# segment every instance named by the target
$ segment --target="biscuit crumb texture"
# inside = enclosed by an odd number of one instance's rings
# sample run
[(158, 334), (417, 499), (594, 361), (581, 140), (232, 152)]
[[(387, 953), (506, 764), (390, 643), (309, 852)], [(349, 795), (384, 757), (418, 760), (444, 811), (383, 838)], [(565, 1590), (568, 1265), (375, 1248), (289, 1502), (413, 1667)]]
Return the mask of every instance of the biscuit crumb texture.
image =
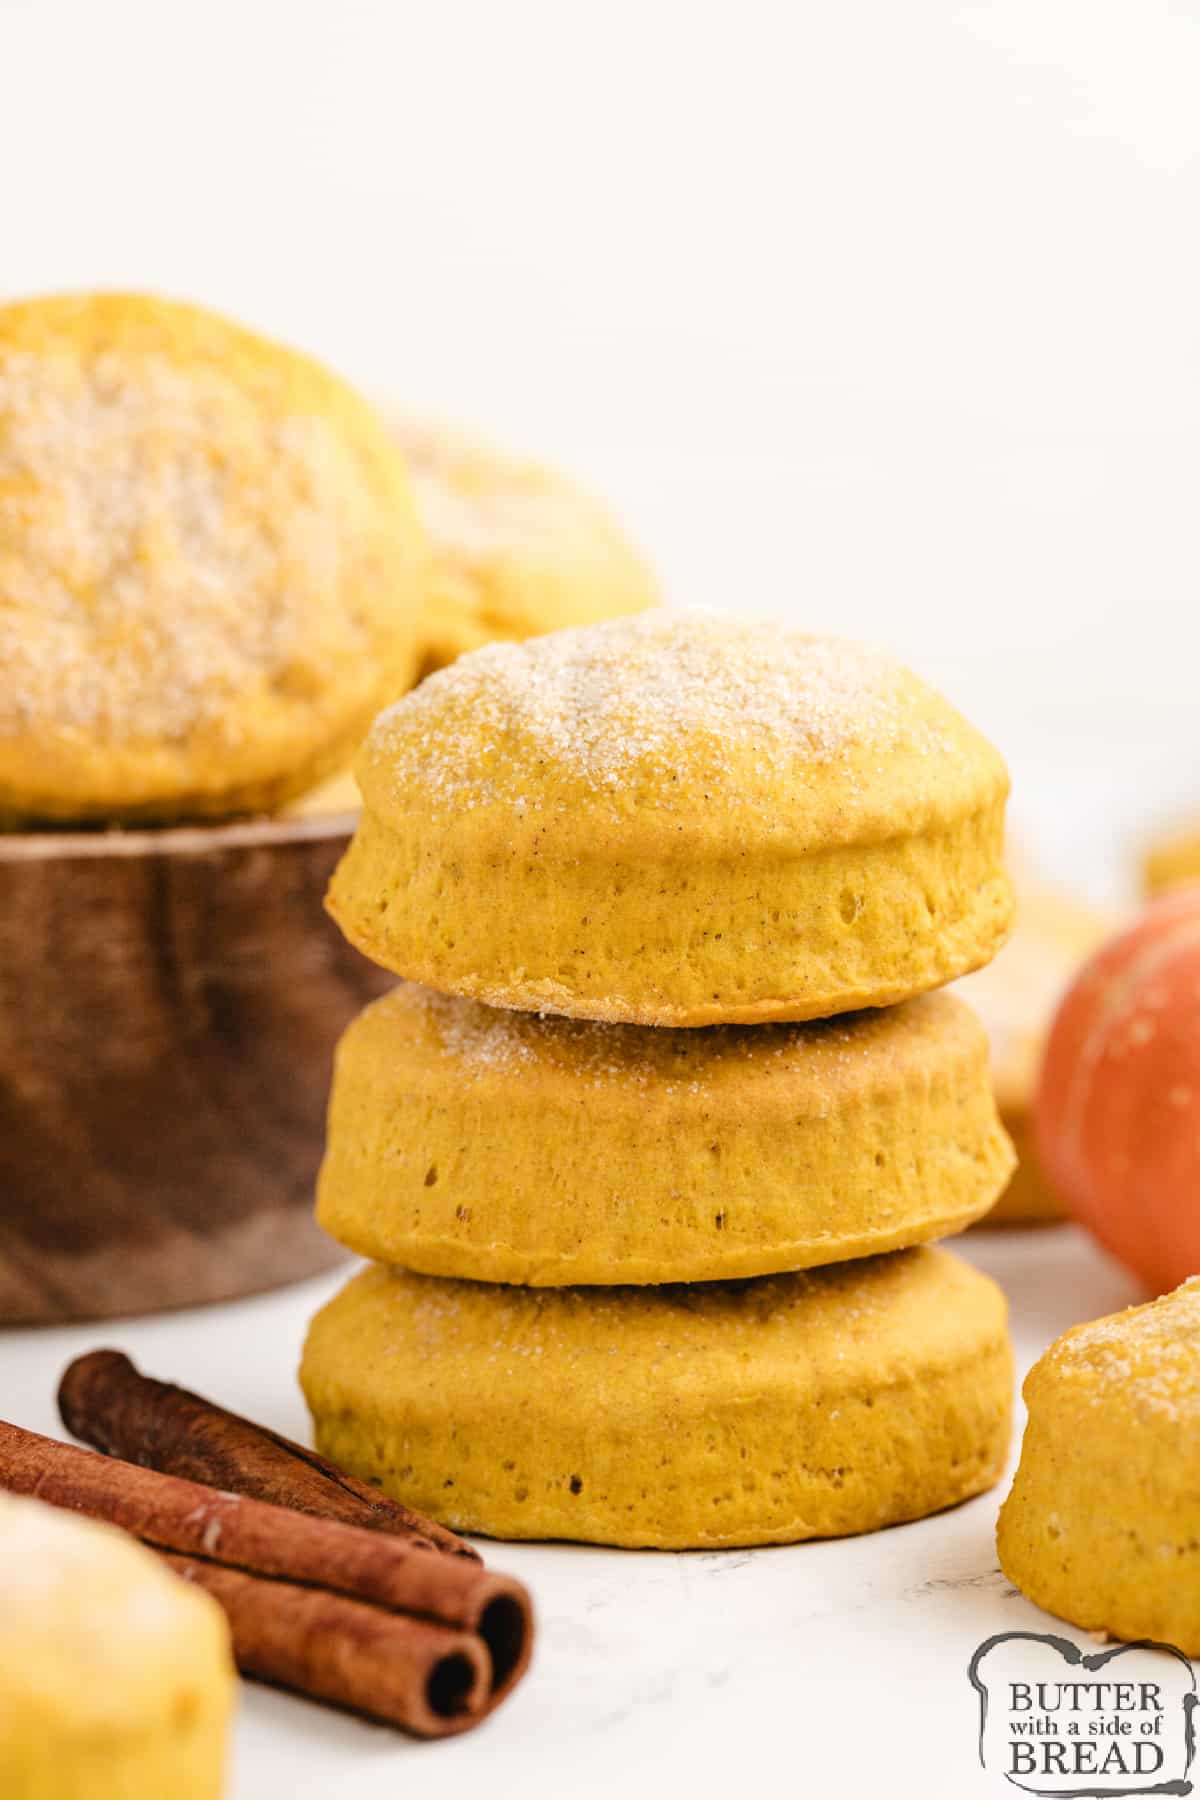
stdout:
[(1001, 851), (1008, 778), (1001, 758), (938, 694), (876, 651), (767, 624), (663, 610), (471, 653), (381, 714), (356, 764), (366, 810), (331, 888), (329, 907), (351, 942), (385, 966), (427, 985), (505, 1007), (660, 1026), (810, 1019), (905, 1000), (983, 964), (1006, 937), (1013, 903)]
[(541, 1285), (702, 1281), (816, 1266), (928, 1241), (962, 1228), (989, 1208), (1014, 1166), (992, 1095), (986, 1037), (970, 1009), (948, 994), (807, 1025), (736, 1026), (674, 1031), (505, 1012), (402, 982), (350, 1024), (337, 1055), (317, 1218), (330, 1234), (361, 1255), (429, 1273)]
[(868, 1531), (948, 1507), (993, 1485), (1003, 1468), (1009, 1435), (1012, 1375), (1004, 1298), (995, 1284), (942, 1250), (923, 1248), (827, 1269), (744, 1282), (629, 1289), (526, 1289), (367, 1269), (316, 1316), (306, 1345), (301, 1376), (321, 1450), (343, 1466), (457, 1528), (508, 1538), (563, 1538), (619, 1545), (679, 1548), (761, 1544)]
[(1190, 1657), (1200, 1654), (1200, 1278), (1151, 1303), (1077, 1327), (1056, 1341), (1029, 1373), (1024, 1388), (1028, 1420), (1017, 1476), (999, 1517), (998, 1548), (1003, 1571), (1037, 1604), (1078, 1626), (1127, 1641), (1145, 1637), (1174, 1645)]

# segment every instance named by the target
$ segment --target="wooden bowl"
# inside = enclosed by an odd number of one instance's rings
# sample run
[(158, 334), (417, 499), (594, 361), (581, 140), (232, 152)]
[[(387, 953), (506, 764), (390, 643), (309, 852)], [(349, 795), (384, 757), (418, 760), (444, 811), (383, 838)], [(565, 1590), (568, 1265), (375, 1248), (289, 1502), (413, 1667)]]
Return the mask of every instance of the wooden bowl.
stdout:
[(353, 827), (353, 814), (156, 831), (0, 836), (0, 1324), (55, 1322), (161, 1309), (258, 1292), (330, 1267), (345, 1254), (317, 1230), (311, 1214), (333, 1047), (348, 1019), (392, 981), (346, 945), (321, 908), (326, 883)]

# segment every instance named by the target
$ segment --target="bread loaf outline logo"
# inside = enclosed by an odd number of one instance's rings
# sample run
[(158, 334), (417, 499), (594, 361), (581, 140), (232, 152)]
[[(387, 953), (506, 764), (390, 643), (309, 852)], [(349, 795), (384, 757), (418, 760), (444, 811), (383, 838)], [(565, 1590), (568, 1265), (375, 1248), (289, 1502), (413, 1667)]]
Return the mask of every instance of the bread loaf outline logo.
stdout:
[(1144, 1640), (1086, 1654), (1076, 1643), (1060, 1635), (1018, 1631), (995, 1634), (979, 1645), (968, 1666), (968, 1676), (980, 1699), (979, 1754), (981, 1766), (1037, 1800), (1102, 1800), (1129, 1795), (1188, 1796), (1194, 1791), (1190, 1771), (1195, 1749), (1194, 1714), (1198, 1699), (1193, 1664), (1175, 1647)]

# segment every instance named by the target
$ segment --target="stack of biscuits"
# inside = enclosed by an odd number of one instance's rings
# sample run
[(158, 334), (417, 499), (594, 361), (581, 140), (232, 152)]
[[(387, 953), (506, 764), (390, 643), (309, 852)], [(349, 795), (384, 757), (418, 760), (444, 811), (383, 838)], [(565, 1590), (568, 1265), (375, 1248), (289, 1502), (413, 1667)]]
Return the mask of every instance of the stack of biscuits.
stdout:
[(663, 611), (474, 651), (380, 715), (359, 758), (362, 822), (332, 884), (329, 908), (352, 944), (405, 979), (350, 1026), (337, 1058), (318, 1217), (334, 1238), (373, 1261), (312, 1322), (301, 1375), (321, 1449), (341, 1464), (457, 1528), (493, 1535), (677, 1547), (757, 1544), (858, 1532), (922, 1516), (984, 1490), (1000, 1476), (1008, 1444), (1012, 1374), (1003, 1298), (992, 1282), (930, 1243), (986, 1213), (1014, 1166), (992, 1099), (987, 1039), (968, 1007), (940, 987), (986, 962), (1006, 937), (1013, 901), (1002, 858), (1007, 775), (1000, 757), (937, 693), (876, 652), (771, 625)]

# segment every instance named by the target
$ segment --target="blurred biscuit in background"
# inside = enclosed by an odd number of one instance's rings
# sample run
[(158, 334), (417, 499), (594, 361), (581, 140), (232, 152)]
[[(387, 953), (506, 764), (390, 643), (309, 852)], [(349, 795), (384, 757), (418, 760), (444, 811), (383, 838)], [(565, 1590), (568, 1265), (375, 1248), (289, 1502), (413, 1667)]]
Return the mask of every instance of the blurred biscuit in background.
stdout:
[(1145, 852), (1142, 865), (1142, 883), (1144, 895), (1154, 898), (1188, 882), (1200, 881), (1200, 818), (1193, 818), (1187, 826), (1177, 827), (1155, 840)]
[(463, 433), (390, 415), (389, 423), (408, 463), (419, 512), (433, 546), (434, 570), (424, 607), (424, 673), (443, 667), (467, 651), (495, 639), (518, 640), (572, 625), (583, 625), (642, 610), (657, 603), (655, 576), (604, 505), (567, 479), (535, 463), (480, 444)]
[[(570, 481), (534, 463), (483, 446), (466, 435), (438, 426), (399, 421), (393, 415), (388, 421), (406, 457), (419, 512), (434, 551), (420, 618), (421, 673), (426, 675), (455, 661), (459, 655), (493, 640), (520, 640), (566, 626), (594, 622), (656, 606), (659, 592), (652, 572), (604, 506)], [(353, 776), (347, 769), (293, 801), (288, 812), (311, 817), (361, 809), (361, 798)]]
[(1006, 1189), (982, 1223), (992, 1225), (1055, 1223), (1066, 1215), (1037, 1162), (1033, 1140), (1033, 1104), (1043, 1048), (1056, 1007), (1078, 968), (1118, 925), (1118, 915), (1028, 881), (1018, 866), (1018, 915), (1011, 938), (992, 963), (967, 977), (958, 990), (980, 1015), (991, 1039), (994, 1088), (1001, 1117), (1018, 1153), (1018, 1167)]
[(173, 823), (271, 810), (348, 763), (377, 709), (412, 684), (419, 661), (418, 617), (427, 581), (429, 548), (416, 514), (404, 460), (368, 404), (323, 366), (209, 311), (147, 295), (102, 293), (42, 297), (0, 308), (0, 822), (7, 825)]

